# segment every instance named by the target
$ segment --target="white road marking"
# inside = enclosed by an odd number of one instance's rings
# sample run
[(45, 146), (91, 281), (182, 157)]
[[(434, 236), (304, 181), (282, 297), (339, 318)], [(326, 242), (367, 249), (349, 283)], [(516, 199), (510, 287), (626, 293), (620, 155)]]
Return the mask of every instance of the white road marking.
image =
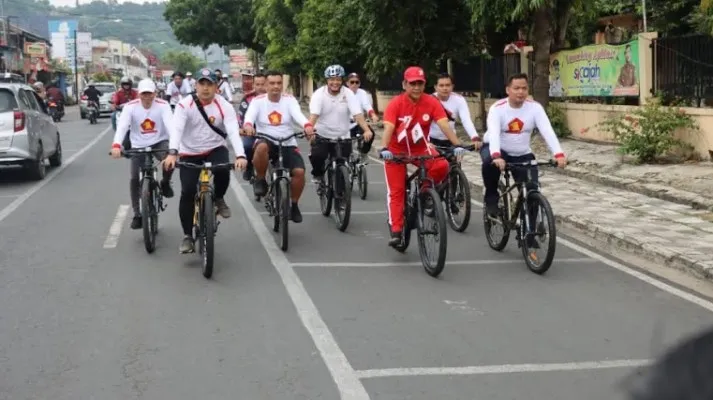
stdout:
[(258, 238), (265, 249), (273, 265), (280, 276), (302, 322), (315, 344), (336, 385), (342, 400), (366, 400), (371, 399), (345, 355), (339, 347), (336, 341), (311, 298), (283, 252), (278, 248), (272, 235), (268, 230), (252, 202), (233, 174), (231, 174), (231, 187), (243, 209)]
[(116, 247), (125, 221), (128, 215), (130, 205), (120, 205), (118, 208), (117, 213), (110, 227), (109, 232), (106, 238), (104, 243), (103, 248), (107, 249)]
[[(380, 214), (383, 215), (387, 212), (384, 210), (382, 211), (351, 211), (351, 215), (376, 215)], [(313, 211), (303, 212), (305, 211), (301, 212), (302, 215), (322, 215), (322, 213), (321, 212)], [(261, 215), (268, 215), (270, 214), (266, 211), (262, 211), (258, 213)]]
[(59, 167), (50, 171), (44, 180), (38, 182), (8, 205), (1, 210), (0, 211), (0, 223), (31, 197), (35, 193), (49, 183), (77, 159), (102, 139), (107, 133), (111, 131), (111, 127), (108, 127), (99, 134), (80, 150), (71, 156), (69, 159), (63, 160), (63, 164)]
[[(289, 264), (293, 267), (323, 267), (348, 268), (352, 267), (357, 268), (374, 268), (397, 267), (401, 267), (422, 266), (422, 262), (417, 262), (330, 262), (299, 262)], [(446, 266), (467, 265), (511, 264), (516, 264), (523, 263), (523, 259), (501, 259), (499, 260), (470, 260), (446, 261)], [(570, 263), (585, 262), (600, 262), (592, 258), (564, 258), (562, 259), (555, 259), (556, 262)]]
[[(649, 284), (672, 295), (676, 296), (691, 303), (695, 304), (709, 311), (713, 312), (713, 302), (712, 302), (688, 292), (677, 288), (653, 277), (626, 266), (620, 263), (565, 239), (558, 235), (557, 242), (562, 244), (569, 248), (589, 257), (595, 259), (608, 266), (640, 280)], [(482, 203), (471, 199), (471, 203), (482, 208)], [(382, 164), (382, 161), (370, 156), (370, 159)]]
[(645, 366), (650, 364), (653, 360), (641, 359), (625, 359), (621, 360), (589, 361), (585, 362), (538, 364), (512, 364), (479, 366), (457, 367), (427, 368), (408, 368), (376, 369), (355, 371), (357, 375), (360, 379), (405, 376), (470, 375), (501, 374), (532, 372), (549, 372), (590, 370), (620, 368), (633, 368)]

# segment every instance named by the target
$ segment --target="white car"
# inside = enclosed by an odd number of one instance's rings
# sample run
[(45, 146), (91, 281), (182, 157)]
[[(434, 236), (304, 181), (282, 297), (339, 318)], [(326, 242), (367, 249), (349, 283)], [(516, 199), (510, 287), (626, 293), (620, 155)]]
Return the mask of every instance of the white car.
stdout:
[(46, 169), (45, 160), (49, 160), (50, 166), (57, 167), (62, 164), (62, 148), (58, 127), (49, 114), (44, 101), (26, 84), (0, 82), (0, 165), (20, 165), (28, 172), (30, 177), (35, 180), (42, 180), (46, 175)]

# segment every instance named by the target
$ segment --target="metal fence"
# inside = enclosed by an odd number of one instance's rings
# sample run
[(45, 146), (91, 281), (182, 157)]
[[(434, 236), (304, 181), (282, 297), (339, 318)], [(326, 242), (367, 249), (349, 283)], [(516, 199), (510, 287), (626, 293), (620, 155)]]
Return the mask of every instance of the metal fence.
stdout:
[(661, 94), (666, 102), (670, 102), (675, 99), (689, 105), (700, 107), (703, 99), (713, 98), (713, 37), (706, 35), (691, 35), (693, 36), (670, 37), (660, 38), (652, 40), (651, 47), (653, 51), (653, 60), (654, 94)]

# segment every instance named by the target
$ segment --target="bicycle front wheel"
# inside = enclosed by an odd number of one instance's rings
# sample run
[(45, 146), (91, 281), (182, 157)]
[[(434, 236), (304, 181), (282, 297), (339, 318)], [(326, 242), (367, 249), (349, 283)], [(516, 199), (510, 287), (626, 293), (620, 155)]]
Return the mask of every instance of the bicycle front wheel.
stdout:
[(142, 179), (141, 196), (141, 213), (144, 243), (146, 251), (150, 254), (155, 251), (155, 229), (153, 226), (155, 220), (151, 217), (154, 213), (154, 195), (151, 185), (151, 179), (147, 178)]
[[(469, 183), (463, 171), (459, 167), (451, 170), (448, 177), (449, 183), (446, 188), (445, 203), (449, 224), (454, 231), (459, 232), (464, 232), (469, 225), (471, 210), (471, 200)], [(462, 215), (458, 215), (462, 212)]]
[(210, 279), (213, 273), (215, 228), (216, 224), (216, 215), (212, 193), (205, 193), (201, 195), (201, 217), (200, 230), (202, 243), (203, 267), (202, 273), (206, 279)]
[(334, 212), (336, 224), (338, 229), (343, 232), (348, 226), (350, 220), (351, 206), (351, 194), (350, 175), (349, 170), (346, 165), (339, 165), (334, 176), (334, 189), (335, 193), (334, 200)]
[(440, 197), (434, 189), (429, 189), (420, 193), (420, 204), (416, 220), (419, 251), (423, 266), (427, 274), (433, 277), (439, 276), (442, 272), (445, 266), (446, 255), (447, 251), (447, 224), (445, 214)]
[[(551, 206), (546, 198), (542, 193), (536, 192), (531, 192), (528, 196), (527, 208), (530, 215), (521, 217), (530, 218), (530, 228), (528, 233), (525, 222), (521, 221), (522, 252), (528, 269), (536, 274), (541, 275), (548, 271), (554, 258), (556, 247), (556, 229), (555, 218)], [(546, 249), (546, 253), (543, 258), (537, 253), (544, 248)]]
[(357, 175), (359, 194), (361, 199), (364, 200), (366, 199), (368, 190), (368, 185), (367, 168), (363, 164), (359, 164), (357, 171)]
[(277, 186), (279, 193), (280, 193), (278, 207), (278, 212), (280, 224), (280, 247), (282, 251), (287, 251), (288, 247), (288, 234), (289, 232), (288, 225), (291, 213), (291, 201), (289, 180), (285, 179), (280, 179)]

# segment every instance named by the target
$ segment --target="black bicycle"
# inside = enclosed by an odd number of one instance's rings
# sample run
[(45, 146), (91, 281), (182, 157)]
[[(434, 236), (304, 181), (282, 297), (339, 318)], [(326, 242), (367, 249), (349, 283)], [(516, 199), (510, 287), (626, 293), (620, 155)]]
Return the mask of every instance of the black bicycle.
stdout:
[(230, 170), (234, 167), (234, 163), (222, 163), (214, 164), (210, 162), (200, 163), (193, 163), (181, 161), (177, 161), (176, 165), (182, 168), (201, 169), (197, 185), (197, 190), (194, 202), (194, 214), (193, 218), (194, 234), (194, 240), (199, 242), (199, 253), (203, 258), (203, 275), (207, 280), (212, 276), (214, 263), (214, 241), (217, 230), (220, 223), (217, 219), (217, 211), (215, 207), (215, 195), (213, 181), (213, 172), (219, 170)]
[[(348, 159), (348, 163), (351, 175), (350, 176), (350, 185), (353, 189), (356, 180), (359, 196), (362, 200), (366, 200), (368, 189), (368, 179), (366, 166), (362, 161), (359, 152), (353, 152)], [(359, 133), (350, 140), (356, 141), (356, 149), (361, 149), (363, 144), (363, 134)]]
[[(444, 157), (444, 154), (419, 156), (395, 155), (393, 159), (386, 162), (395, 162), (409, 164), (413, 163), (417, 165), (416, 171), (409, 175), (406, 182), (404, 213), (404, 226), (402, 230), (401, 242), (393, 247), (400, 252), (405, 252), (410, 243), (411, 230), (415, 228), (417, 233), (420, 257), (426, 273), (433, 277), (440, 276), (445, 266), (447, 247), (447, 231), (446, 218), (440, 197), (435, 188), (433, 180), (428, 177), (425, 162), (429, 160)], [(433, 249), (429, 248), (427, 239), (433, 237), (434, 244)], [(433, 224), (426, 224), (427, 219), (433, 220)]]
[[(540, 191), (538, 186), (531, 184), (534, 166), (557, 166), (554, 161), (538, 161), (534, 160), (520, 163), (508, 163), (504, 172), (504, 182), (499, 182), (498, 188), (499, 196), (498, 213), (497, 218), (490, 217), (485, 209), (483, 215), (485, 232), (489, 246), (497, 251), (502, 251), (507, 244), (512, 230), (517, 232), (516, 239), (524, 257), (528, 269), (537, 274), (544, 274), (550, 267), (555, 254), (556, 244), (556, 228), (554, 215), (551, 206), (546, 198)], [(526, 179), (521, 182), (510, 183), (512, 171), (518, 169), (526, 172)], [(547, 253), (541, 261), (536, 252), (541, 248), (541, 244), (545, 244)], [(502, 237), (498, 238), (494, 235), (497, 226), (503, 229)], [(513, 201), (513, 191), (517, 191), (517, 199)], [(546, 234), (548, 242), (541, 240)]]
[(338, 229), (342, 232), (346, 230), (350, 220), (352, 187), (351, 189), (351, 171), (349, 167), (349, 159), (342, 154), (342, 145), (351, 142), (351, 138), (343, 139), (339, 138), (335, 139), (326, 138), (321, 136), (315, 136), (316, 141), (331, 144), (335, 149), (334, 154), (328, 157), (324, 178), (319, 184), (316, 189), (320, 202), (320, 208), (322, 213), (325, 217), (329, 216), (334, 206), (334, 218)]
[[(467, 228), (469, 224), (471, 211), (471, 198), (469, 182), (461, 167), (459, 158), (452, 153), (453, 147), (435, 146), (445, 156), (449, 163), (449, 171), (448, 178), (438, 186), (437, 191), (441, 194), (441, 198), (444, 204), (450, 227), (457, 232), (464, 232)], [(471, 151), (475, 150), (475, 145), (463, 146), (466, 150)], [(461, 210), (463, 214), (460, 219), (459, 216)]]
[(256, 133), (256, 137), (265, 139), (277, 144), (278, 148), (278, 157), (276, 162), (269, 164), (269, 173), (270, 179), (268, 183), (269, 187), (268, 192), (265, 197), (265, 206), (269, 214), (274, 220), (273, 227), (273, 231), (280, 233), (280, 247), (283, 251), (287, 251), (288, 247), (288, 224), (291, 217), (291, 179), (290, 170), (284, 167), (283, 150), (283, 143), (287, 142), (296, 137), (299, 138), (305, 135), (301, 132), (297, 132), (287, 137), (283, 138), (274, 137), (270, 135), (262, 133)]
[(166, 153), (167, 149), (157, 149), (150, 147), (143, 148), (134, 148), (121, 151), (123, 156), (127, 158), (141, 157), (141, 164), (139, 172), (140, 192), (140, 210), (142, 221), (143, 236), (146, 252), (153, 253), (156, 247), (156, 236), (158, 232), (159, 218), (159, 213), (165, 210), (166, 206), (163, 203), (163, 195), (160, 189), (160, 185), (156, 177), (158, 163), (154, 163), (154, 158), (157, 153)]

